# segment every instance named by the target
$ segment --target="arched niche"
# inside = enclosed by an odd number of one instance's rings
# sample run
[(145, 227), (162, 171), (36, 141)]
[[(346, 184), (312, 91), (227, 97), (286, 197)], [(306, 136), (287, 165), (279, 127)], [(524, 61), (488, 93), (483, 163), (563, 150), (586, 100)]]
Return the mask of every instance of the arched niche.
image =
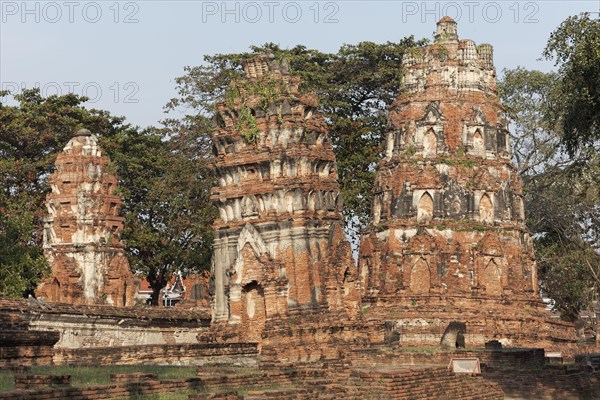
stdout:
[(287, 192), (286, 193), (284, 199), (284, 208), (283, 212), (286, 212), (293, 213), (294, 209), (294, 192), (295, 191), (291, 190)]
[(426, 191), (419, 200), (417, 208), (417, 221), (427, 221), (432, 219), (433, 215), (433, 199), (431, 195)]
[(236, 249), (236, 257), (231, 268), (228, 276), (231, 284), (239, 287), (245, 283), (257, 279), (255, 274), (259, 274), (263, 271), (260, 265), (259, 258), (263, 255), (270, 255), (263, 239), (259, 232), (255, 229), (253, 225), (248, 223), (244, 227), (240, 233)]
[(264, 295), (264, 291), (262, 287), (255, 280), (243, 286), (242, 291), (242, 295), (244, 306), (244, 318), (253, 319), (264, 319), (265, 314)]
[(49, 293), (49, 297), (47, 300), (51, 301), (60, 302), (62, 299), (61, 284), (57, 278), (54, 278), (50, 286)]
[(231, 221), (235, 219), (234, 209), (232, 205), (230, 204), (226, 204), (225, 207), (227, 219), (229, 221)]
[(263, 195), (257, 195), (256, 198), (258, 207), (258, 211), (259, 213), (263, 213), (267, 211), (266, 209), (265, 200), (263, 197)]
[(473, 135), (473, 151), (476, 155), (480, 156), (484, 156), (485, 154), (485, 148), (484, 137), (480, 129), (476, 129), (476, 130)]
[(423, 157), (432, 157), (436, 155), (437, 151), (437, 138), (433, 129), (431, 127), (425, 134), (423, 138)]
[(330, 191), (329, 191), (325, 193), (325, 199), (326, 207), (328, 211), (335, 211), (337, 203), (336, 202), (336, 196), (334, 192)]
[(296, 189), (292, 192), (293, 194), (293, 208), (294, 212), (299, 211), (305, 210), (304, 194), (302, 190), (300, 189)]
[(257, 216), (258, 214), (258, 204), (256, 198), (253, 196), (245, 196), (242, 200), (242, 217), (250, 217)]
[(329, 161), (323, 161), (318, 163), (317, 168), (317, 172), (319, 176), (319, 178), (326, 178), (328, 177), (330, 172), (331, 164)]
[(315, 211), (316, 196), (314, 191), (312, 190), (308, 193), (307, 198), (307, 209), (311, 211)]
[(421, 256), (413, 266), (411, 270), (410, 281), (409, 285), (411, 294), (422, 295), (429, 294), (431, 285), (431, 275), (428, 263)]
[(261, 285), (255, 281), (252, 281), (242, 287), (241, 296), (241, 303), (242, 307), (241, 314), (241, 319), (244, 326), (247, 327), (247, 331), (246, 340), (253, 342), (258, 342), (261, 338), (261, 334), (264, 327), (264, 323), (266, 319), (266, 308), (264, 291)]
[(245, 169), (245, 178), (248, 180), (253, 180), (260, 179), (260, 174), (259, 176), (258, 168), (255, 164), (251, 166), (247, 166)]
[(483, 270), (481, 276), (481, 280), (486, 288), (486, 293), (494, 295), (500, 295), (502, 292), (502, 271), (495, 259), (491, 258), (486, 265)]
[(218, 207), (219, 213), (220, 218), (223, 223), (227, 223), (228, 222), (227, 213), (226, 209), (224, 205), (222, 205)]
[(491, 200), (490, 195), (486, 193), (481, 197), (479, 207), (479, 211), (480, 221), (486, 223), (493, 223), (494, 219), (494, 211), (493, 204)]

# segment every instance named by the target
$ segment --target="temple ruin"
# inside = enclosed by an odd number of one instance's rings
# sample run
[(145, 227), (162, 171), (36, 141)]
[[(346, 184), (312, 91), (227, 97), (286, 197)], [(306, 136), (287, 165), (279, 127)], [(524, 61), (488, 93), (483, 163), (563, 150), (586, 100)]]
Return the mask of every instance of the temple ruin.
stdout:
[(325, 121), (318, 113), (316, 94), (299, 94), (299, 78), (290, 75), (287, 66), (276, 61), (272, 55), (260, 55), (243, 61), (244, 76), (233, 81), (225, 96), (227, 101), (218, 104), (212, 136), (215, 156), (214, 164), (218, 186), (213, 188), (212, 199), (220, 213), (214, 225), (215, 233), (213, 266), (215, 285), (213, 321), (240, 324), (249, 339), (258, 340), (266, 319), (285, 314), (290, 310), (323, 309), (356, 309), (358, 302), (357, 271), (351, 256), (349, 244), (345, 241), (335, 160)]
[(439, 341), (439, 335), (454, 316), (469, 325), (471, 344), (483, 342), (484, 338), (498, 338), (510, 342), (531, 335), (532, 340), (540, 333), (536, 327), (543, 322), (532, 241), (525, 225), (521, 180), (511, 159), (507, 115), (497, 96), (492, 46), (458, 38), (456, 22), (446, 16), (438, 22), (434, 43), (406, 55), (403, 61), (403, 92), (389, 109), (390, 128), (385, 141), (385, 154), (378, 166), (372, 208), (372, 221), (362, 238), (360, 253), (360, 271), (364, 303), (377, 308), (395, 309), (397, 328), (408, 334), (417, 320), (422, 320), (413, 335), (405, 335), (405, 341), (423, 344)]
[(96, 137), (90, 131), (83, 129), (78, 131), (57, 156), (55, 172), (48, 178), (51, 191), (47, 196), (46, 203), (48, 215), (44, 223), (43, 249), (52, 269), (51, 275), (40, 284), (36, 292), (37, 296), (47, 301), (77, 304), (106, 304), (118, 306), (132, 306), (136, 289), (128, 261), (124, 254), (124, 247), (119, 238), (123, 225), (123, 217), (119, 216), (122, 199), (115, 193), (118, 178), (105, 170), (110, 160), (103, 155)]
[[(243, 59), (243, 72), (232, 81), (216, 111), (212, 133), (216, 182), (211, 198), (220, 213), (215, 223), (212, 275), (193, 276), (172, 286), (187, 287), (187, 297), (176, 307), (130, 307), (135, 288), (119, 237), (124, 219), (118, 216), (121, 200), (115, 193), (117, 178), (106, 170), (108, 162), (90, 131), (80, 130), (58, 156), (47, 201), (44, 249), (52, 265), (52, 274), (38, 289), (38, 299), (0, 299), (0, 370), (14, 371), (15, 388), (5, 398), (130, 398), (176, 391), (193, 399), (343, 398), (348, 399), (494, 399), (512, 398), (561, 399), (597, 398), (600, 394), (600, 356), (598, 344), (575, 338), (573, 324), (548, 317), (539, 298), (533, 246), (524, 222), (521, 181), (511, 159), (507, 116), (497, 97), (491, 46), (458, 39), (456, 23), (446, 16), (439, 21), (434, 44), (413, 50), (403, 58), (404, 90), (389, 109), (390, 129), (385, 140), (385, 153), (377, 168), (371, 222), (362, 236), (358, 267), (345, 240), (335, 159), (325, 120), (317, 111), (317, 95), (299, 91), (300, 79), (290, 74), (287, 64), (266, 53)], [(67, 375), (27, 373), (34, 365), (148, 365), (197, 366), (195, 377), (164, 378), (155, 373), (132, 372), (111, 374), (111, 383), (71, 387)]]

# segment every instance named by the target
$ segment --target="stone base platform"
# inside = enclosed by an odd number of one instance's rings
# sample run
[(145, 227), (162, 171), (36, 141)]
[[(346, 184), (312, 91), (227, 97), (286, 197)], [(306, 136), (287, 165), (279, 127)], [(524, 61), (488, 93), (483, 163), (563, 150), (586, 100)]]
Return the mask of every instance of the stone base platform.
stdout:
[[(600, 371), (585, 367), (544, 365), (544, 353), (542, 349), (470, 349), (451, 351), (430, 348), (412, 349), (381, 346), (362, 350), (340, 351), (338, 359), (318, 362), (274, 362), (260, 361), (252, 365), (236, 366), (232, 363), (205, 365), (197, 369), (197, 378), (158, 380), (151, 376), (128, 374), (132, 380), (88, 387), (32, 388), (0, 393), (0, 399), (87, 399), (136, 398), (135, 396), (190, 390), (198, 392), (189, 396), (190, 399), (229, 399), (242, 400), (277, 399), (397, 399), (401, 400), (418, 399), (544, 399), (579, 399), (594, 398), (600, 395)], [(456, 374), (447, 369), (449, 360), (456, 357), (477, 357), (481, 363), (482, 375)]]
[(442, 367), (405, 367), (401, 366), (353, 367), (340, 362), (333, 363), (265, 364), (253, 371), (246, 370), (237, 374), (233, 371), (228, 371), (221, 374), (206, 371), (198, 375), (208, 392), (189, 397), (192, 399), (218, 398), (237, 399), (280, 399), (284, 398), (303, 399), (397, 399), (401, 400), (418, 399), (503, 399), (502, 393), (497, 384), (486, 382), (481, 378), (457, 375)]
[(506, 347), (542, 347), (548, 350), (563, 351), (577, 347), (577, 338), (572, 324), (554, 319), (544, 310), (545, 305), (540, 301), (502, 297), (495, 298), (470, 296), (430, 296), (385, 296), (363, 298), (363, 317), (369, 325), (381, 324), (386, 326), (385, 341), (394, 340), (401, 346), (438, 346), (446, 328), (453, 321), (465, 323), (467, 330), (464, 336), (467, 347), (482, 347), (487, 341), (498, 340)]

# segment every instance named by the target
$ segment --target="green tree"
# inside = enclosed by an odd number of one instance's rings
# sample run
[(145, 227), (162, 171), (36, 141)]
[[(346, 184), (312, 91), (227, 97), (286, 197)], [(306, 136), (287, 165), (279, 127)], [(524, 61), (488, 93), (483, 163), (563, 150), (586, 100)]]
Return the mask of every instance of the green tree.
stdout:
[(548, 59), (554, 59), (557, 66), (559, 79), (555, 91), (555, 100), (547, 119), (559, 126), (561, 141), (570, 159), (569, 165), (564, 168), (563, 175), (554, 180), (549, 186), (556, 191), (554, 198), (561, 199), (565, 216), (572, 216), (572, 224), (561, 224), (559, 220), (554, 224), (556, 235), (566, 247), (573, 246), (581, 255), (579, 265), (585, 266), (588, 278), (595, 289), (591, 295), (598, 300), (600, 287), (600, 198), (600, 134), (600, 45), (600, 17), (592, 18), (589, 12), (567, 18), (551, 35), (543, 54)]
[(9, 211), (5, 207), (0, 213), (0, 295), (12, 297), (21, 297), (34, 289), (42, 277), (49, 272), (49, 266), (39, 247), (31, 244), (31, 234), (34, 229), (31, 222), (35, 220), (29, 211), (25, 210), (18, 211), (14, 209)]
[(564, 88), (558, 74), (516, 68), (504, 71), (503, 78), (498, 87), (500, 97), (512, 118), (511, 136), (513, 147), (513, 157), (524, 183), (524, 200), (528, 227), (533, 235), (539, 267), (541, 286), (545, 293), (556, 301), (555, 307), (566, 320), (575, 320), (582, 309), (589, 307), (597, 297), (600, 284), (600, 257), (598, 253), (600, 242), (600, 191), (597, 183), (600, 179), (600, 159), (598, 153), (591, 148), (577, 149), (569, 156), (562, 141), (562, 125), (555, 120), (553, 113), (557, 103), (562, 101)]
[(49, 190), (47, 179), (54, 168), (54, 162), (58, 153), (78, 129), (86, 128), (98, 135), (102, 146), (112, 160), (112, 168), (119, 177), (126, 226), (123, 236), (133, 270), (146, 276), (154, 290), (153, 303), (157, 303), (159, 290), (163, 288), (175, 271), (189, 272), (207, 269), (212, 238), (210, 231), (213, 212), (208, 199), (212, 183), (207, 168), (206, 143), (191, 132), (151, 128), (144, 130), (126, 124), (123, 117), (114, 117), (104, 111), (85, 109), (84, 104), (87, 98), (73, 95), (43, 97), (34, 89), (12, 96), (5, 92), (1, 94), (8, 98), (12, 97), (17, 105), (0, 104), (0, 293), (15, 296), (31, 293), (49, 267), (41, 253), (42, 227), (45, 194)]
[(555, 60), (555, 65), (559, 66), (560, 88), (561, 96), (554, 109), (553, 118), (562, 126), (562, 138), (567, 150), (571, 155), (585, 146), (597, 147), (600, 140), (600, 67), (600, 19), (591, 17), (589, 13), (584, 13), (580, 15), (568, 17), (551, 35), (543, 54), (546, 58)]
[(113, 139), (102, 144), (111, 156), (120, 180), (120, 193), (125, 201), (122, 212), (125, 217), (125, 226), (122, 238), (125, 242), (133, 270), (145, 276), (153, 290), (151, 301), (152, 305), (158, 305), (160, 290), (165, 287), (175, 272), (181, 272), (185, 275), (198, 272), (209, 268), (212, 248), (212, 223), (215, 211), (208, 200), (213, 182), (205, 154), (197, 152), (198, 146), (193, 137), (186, 135), (168, 135), (165, 129), (150, 128), (145, 130), (124, 130)]
[[(48, 266), (41, 252), (41, 239), (44, 196), (48, 188), (47, 179), (53, 169), (56, 155), (76, 130), (85, 127), (109, 136), (115, 133), (122, 125), (123, 119), (111, 117), (107, 112), (85, 109), (80, 105), (87, 99), (74, 95), (42, 97), (38, 89), (31, 89), (12, 96), (6, 91), (0, 93), (0, 108), (0, 294), (18, 296), (32, 292), (42, 275), (48, 272)], [(8, 105), (12, 101), (17, 105)]]
[(518, 67), (514, 69), (503, 69), (503, 77), (498, 84), (498, 90), (500, 98), (511, 117), (513, 123), (511, 127), (511, 141), (514, 161), (523, 179), (530, 179), (541, 173), (553, 169), (559, 169), (569, 164), (572, 160), (561, 150), (560, 131), (558, 126), (549, 119), (558, 95), (557, 87), (558, 83), (558, 75), (553, 72), (547, 73)]
[[(37, 89), (32, 89), (13, 96), (18, 105), (12, 106), (0, 102), (0, 178), (2, 185), (0, 189), (0, 205), (16, 203), (25, 206), (27, 210), (35, 213), (43, 208), (44, 195), (47, 189), (47, 177), (54, 167), (55, 156), (64, 146), (76, 130), (85, 127), (104, 136), (112, 136), (123, 127), (123, 119), (110, 116), (106, 111), (88, 110), (81, 106), (88, 99), (72, 94), (43, 98)], [(12, 97), (6, 92), (1, 92), (2, 97)]]
[[(336, 53), (325, 53), (298, 45), (290, 49), (283, 49), (273, 43), (251, 48), (252, 54), (270, 52), (278, 59), (287, 61), (292, 72), (302, 78), (301, 91), (318, 93), (320, 102), (319, 109), (328, 123), (336, 157), (347, 225), (351, 232), (353, 241), (358, 243), (358, 232), (367, 222), (370, 209), (371, 191), (375, 173), (375, 165), (382, 149), (382, 140), (387, 129), (386, 109), (400, 93), (401, 61), (407, 50), (425, 43), (409, 37), (395, 43), (378, 44), (370, 42), (342, 46)], [(250, 54), (222, 54), (205, 57), (203, 66), (185, 67), (185, 75), (176, 79), (178, 95), (166, 105), (167, 112), (180, 111), (185, 116), (166, 120), (171, 128), (188, 130), (199, 134), (209, 132), (215, 103), (221, 100), (231, 80), (241, 75), (241, 60)]]

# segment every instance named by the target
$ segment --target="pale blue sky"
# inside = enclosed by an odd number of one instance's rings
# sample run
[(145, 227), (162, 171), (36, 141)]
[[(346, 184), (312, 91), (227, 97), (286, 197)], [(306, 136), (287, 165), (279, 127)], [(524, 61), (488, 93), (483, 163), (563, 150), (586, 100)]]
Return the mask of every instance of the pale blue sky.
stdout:
[(459, 37), (472, 39), (477, 43), (491, 43), (494, 47), (494, 61), (499, 74), (503, 68), (513, 68), (519, 65), (546, 71), (553, 68), (551, 63), (538, 60), (549, 35), (566, 17), (586, 11), (599, 12), (600, 0), (574, 1), (329, 1), (258, 1), (254, 2), (190, 1), (47, 1), (29, 2), (0, 0), (0, 83), (3, 89), (19, 90), (21, 86), (30, 87), (39, 84), (45, 94), (74, 92), (98, 99), (88, 107), (105, 109), (116, 115), (123, 115), (132, 123), (144, 126), (155, 124), (164, 117), (162, 108), (175, 93), (175, 77), (182, 75), (184, 66), (201, 64), (204, 54), (247, 51), (250, 45), (276, 41), (284, 48), (300, 44), (323, 51), (335, 51), (344, 43), (396, 41), (411, 34), (418, 38), (431, 37), (438, 19), (447, 13), (458, 21)]

